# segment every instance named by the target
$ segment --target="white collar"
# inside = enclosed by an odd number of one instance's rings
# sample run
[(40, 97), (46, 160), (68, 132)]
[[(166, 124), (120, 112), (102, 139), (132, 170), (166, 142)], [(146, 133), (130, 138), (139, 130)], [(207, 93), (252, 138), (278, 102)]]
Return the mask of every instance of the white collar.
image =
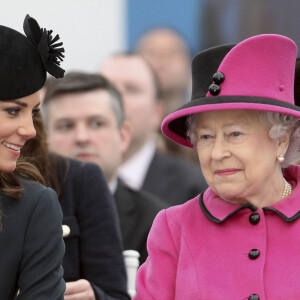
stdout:
[(109, 189), (113, 196), (115, 193), (117, 188), (118, 182), (117, 178), (116, 180), (115, 178), (113, 181), (108, 183), (108, 185)]
[(150, 165), (156, 150), (155, 141), (151, 140), (146, 142), (142, 148), (132, 157), (120, 166), (118, 170), (118, 175), (126, 184), (132, 188), (137, 190), (141, 189)]

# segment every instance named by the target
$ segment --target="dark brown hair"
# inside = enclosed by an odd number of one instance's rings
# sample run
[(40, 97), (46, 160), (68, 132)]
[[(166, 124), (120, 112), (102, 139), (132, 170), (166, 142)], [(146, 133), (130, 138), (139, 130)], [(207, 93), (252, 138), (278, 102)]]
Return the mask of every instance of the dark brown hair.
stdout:
[(68, 160), (61, 156), (48, 152), (48, 146), (46, 140), (46, 136), (41, 115), (41, 113), (37, 113), (33, 120), (36, 131), (36, 137), (33, 139), (28, 141), (22, 149), (22, 155), (27, 157), (36, 168), (42, 175), (44, 180), (44, 184), (53, 188), (56, 192), (59, 198), (62, 187), (65, 181), (68, 174), (69, 166)]
[(30, 159), (24, 157), (20, 157), (17, 164), (15, 171), (11, 173), (4, 172), (0, 171), (0, 191), (9, 196), (15, 198), (20, 199), (22, 195), (23, 187), (17, 175), (30, 179), (37, 181), (43, 184), (45, 183), (44, 179), (37, 168), (31, 163)]
[(76, 72), (70, 72), (65, 75), (63, 79), (57, 80), (53, 78), (49, 78), (46, 82), (45, 86), (46, 90), (42, 109), (43, 113), (43, 117), (44, 123), (47, 126), (49, 115), (49, 103), (52, 101), (59, 101), (58, 97), (68, 94), (73, 93), (80, 93), (89, 92), (97, 90), (103, 90), (109, 93), (111, 97), (110, 102), (111, 107), (116, 116), (119, 128), (121, 127), (124, 121), (125, 117), (123, 104), (122, 97), (120, 93), (114, 85), (103, 76), (99, 74), (94, 73)]

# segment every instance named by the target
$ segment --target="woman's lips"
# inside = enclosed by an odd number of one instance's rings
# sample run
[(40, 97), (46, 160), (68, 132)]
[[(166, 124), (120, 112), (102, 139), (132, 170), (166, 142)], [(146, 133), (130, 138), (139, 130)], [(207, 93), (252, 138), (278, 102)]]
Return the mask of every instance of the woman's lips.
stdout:
[(18, 156), (20, 155), (20, 151), (23, 145), (9, 143), (7, 142), (2, 142), (2, 144), (9, 152), (15, 156), (19, 157)]
[(227, 176), (235, 174), (241, 170), (239, 169), (221, 169), (223, 170), (219, 170), (215, 171), (215, 174), (221, 176)]

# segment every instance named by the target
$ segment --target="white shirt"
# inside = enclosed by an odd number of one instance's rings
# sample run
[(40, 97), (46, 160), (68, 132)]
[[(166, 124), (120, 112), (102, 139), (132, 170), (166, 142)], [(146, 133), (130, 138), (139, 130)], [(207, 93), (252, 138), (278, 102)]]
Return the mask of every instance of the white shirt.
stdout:
[(155, 153), (156, 147), (155, 142), (151, 140), (144, 145), (133, 157), (128, 160), (119, 168), (118, 173), (119, 177), (130, 187), (137, 190), (141, 189), (150, 165)]
[(113, 181), (108, 183), (108, 185), (109, 189), (113, 196), (116, 191), (118, 183), (118, 180), (116, 179), (114, 180)]

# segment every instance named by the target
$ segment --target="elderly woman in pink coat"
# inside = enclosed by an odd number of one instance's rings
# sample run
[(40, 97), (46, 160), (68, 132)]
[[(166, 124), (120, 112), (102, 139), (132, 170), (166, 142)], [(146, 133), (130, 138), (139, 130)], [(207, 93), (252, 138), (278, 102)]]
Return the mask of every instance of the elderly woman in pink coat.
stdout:
[(297, 47), (293, 41), (283, 36), (268, 34), (249, 38), (236, 45), (225, 45), (211, 48), (198, 54), (192, 61), (193, 90), (192, 100), (164, 119), (162, 126), (163, 133), (172, 140), (182, 145), (196, 149), (202, 170), (209, 187), (202, 194), (180, 206), (175, 206), (162, 211), (157, 215), (148, 238), (148, 259), (140, 268), (137, 277), (137, 292), (133, 300), (164, 300), (271, 299), (300, 299), (300, 183), (300, 167), (292, 164), (298, 157), (300, 146), (300, 131), (299, 126), (300, 108), (294, 105), (293, 86)]

